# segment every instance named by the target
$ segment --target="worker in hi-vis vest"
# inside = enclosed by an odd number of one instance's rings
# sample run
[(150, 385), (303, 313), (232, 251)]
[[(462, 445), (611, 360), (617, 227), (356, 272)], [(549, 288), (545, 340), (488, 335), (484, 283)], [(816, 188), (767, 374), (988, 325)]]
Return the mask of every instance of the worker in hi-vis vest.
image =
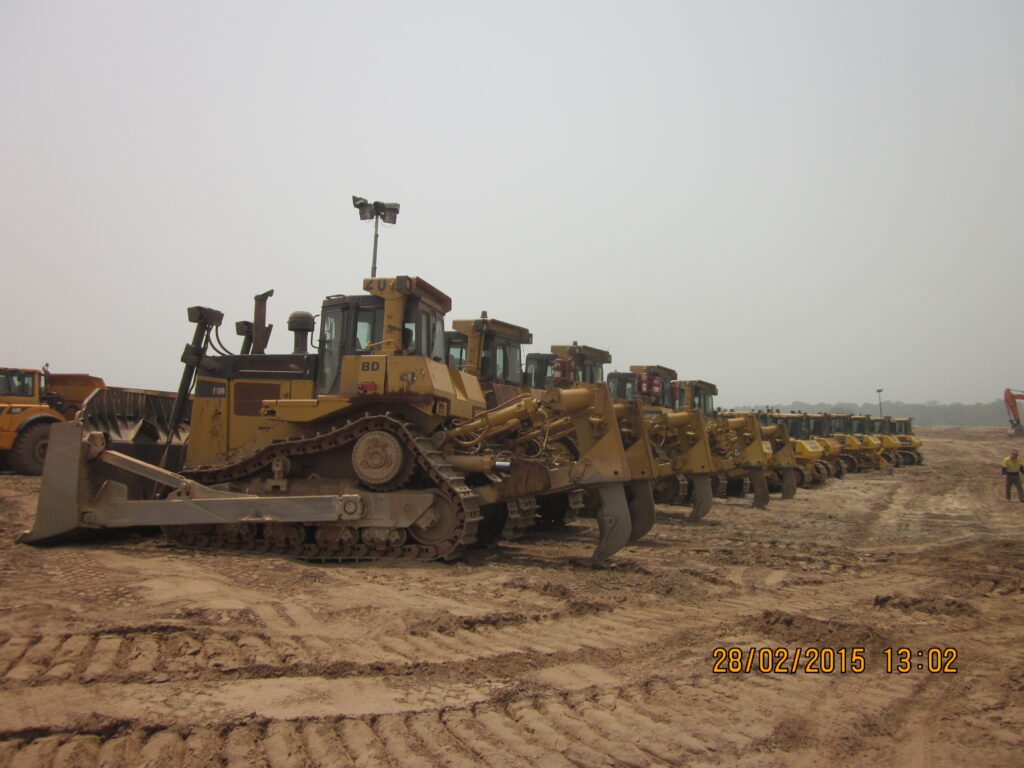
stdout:
[(1018, 499), (1024, 503), (1024, 488), (1021, 477), (1022, 463), (1017, 450), (1011, 450), (1010, 455), (1004, 459), (1003, 463), (1002, 472), (1005, 477), (1005, 491), (1007, 500), (1011, 500), (1011, 487), (1016, 487)]

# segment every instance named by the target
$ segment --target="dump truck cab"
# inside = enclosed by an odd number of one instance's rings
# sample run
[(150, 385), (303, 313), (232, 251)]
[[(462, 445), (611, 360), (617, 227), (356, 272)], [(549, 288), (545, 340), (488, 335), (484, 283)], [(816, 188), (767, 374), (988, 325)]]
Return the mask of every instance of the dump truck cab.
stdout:
[(48, 444), (49, 425), (64, 422), (71, 418), (89, 395), (97, 389), (105, 386), (102, 379), (86, 374), (52, 374), (46, 366), (42, 369), (0, 367), (0, 454), (15, 472), (36, 476), (42, 473)]

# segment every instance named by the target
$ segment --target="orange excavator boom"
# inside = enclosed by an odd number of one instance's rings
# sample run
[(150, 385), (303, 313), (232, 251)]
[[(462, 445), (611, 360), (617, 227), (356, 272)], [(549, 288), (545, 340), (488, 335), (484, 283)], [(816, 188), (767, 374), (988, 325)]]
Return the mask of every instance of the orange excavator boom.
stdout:
[(1008, 414), (1010, 425), (1009, 436), (1019, 436), (1024, 437), (1024, 428), (1021, 424), (1021, 419), (1017, 401), (1024, 398), (1024, 391), (1015, 390), (1008, 388), (1004, 390), (1004, 401)]

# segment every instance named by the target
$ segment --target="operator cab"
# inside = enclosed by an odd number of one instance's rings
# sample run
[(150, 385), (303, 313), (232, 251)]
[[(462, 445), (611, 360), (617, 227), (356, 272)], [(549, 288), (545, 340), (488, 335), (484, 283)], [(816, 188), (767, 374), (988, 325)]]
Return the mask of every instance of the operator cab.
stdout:
[[(341, 359), (348, 355), (416, 355), (443, 362), (447, 359), (444, 319), (450, 300), (420, 278), (393, 278), (396, 291), (402, 293), (401, 326), (388, 325), (388, 312), (395, 312), (396, 301), (389, 295), (329, 296), (323, 301), (319, 342), (319, 369), (317, 379), (318, 394), (335, 394), (339, 392)], [(367, 283), (382, 282), (371, 278)]]
[(779, 416), (778, 421), (786, 425), (790, 437), (802, 440), (807, 439), (811, 436), (806, 429), (806, 424), (804, 416), (800, 414), (787, 414)]
[(701, 411), (705, 416), (714, 418), (715, 414), (714, 398), (718, 393), (717, 385), (701, 380), (672, 381), (673, 408), (689, 408)]
[(675, 370), (658, 365), (648, 366), (630, 366), (630, 370), (635, 382), (634, 386), (636, 394), (644, 396), (653, 406), (668, 408), (675, 408), (680, 395), (679, 386), (674, 381), (677, 375)]
[(816, 437), (825, 437), (830, 436), (833, 432), (829, 415), (827, 414), (808, 414), (808, 433)]
[(829, 418), (829, 422), (832, 434), (852, 434), (852, 417), (847, 414), (831, 414)]
[(38, 372), (33, 370), (4, 368), (0, 370), (0, 396), (7, 398), (28, 398), (34, 400), (38, 398)]
[(613, 397), (615, 398), (631, 400), (636, 396), (637, 392), (636, 380), (637, 378), (635, 374), (631, 372), (621, 372), (618, 371), (607, 374), (607, 382)]
[(893, 418), (891, 422), (892, 434), (897, 435), (906, 436), (913, 435), (912, 421), (912, 417), (900, 417), (898, 418)]
[(579, 344), (575, 341), (570, 345), (551, 345), (551, 353), (530, 353), (526, 359), (526, 376), (528, 385), (537, 389), (547, 389), (570, 386), (574, 383), (598, 384), (604, 381), (603, 365), (611, 362), (611, 355), (606, 351)]
[(548, 353), (530, 353), (526, 356), (525, 375), (527, 385), (535, 389), (547, 390), (555, 386), (553, 382), (555, 374), (554, 367), (556, 355)]

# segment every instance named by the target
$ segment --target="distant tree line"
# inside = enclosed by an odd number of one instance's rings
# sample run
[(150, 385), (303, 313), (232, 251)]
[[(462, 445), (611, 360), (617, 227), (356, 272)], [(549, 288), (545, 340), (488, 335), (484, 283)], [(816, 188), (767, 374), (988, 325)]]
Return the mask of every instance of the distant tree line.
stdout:
[[(915, 426), (1008, 426), (1008, 419), (1005, 407), (1001, 399), (985, 403), (965, 404), (961, 403), (941, 404), (936, 401), (928, 401), (922, 404), (882, 401), (883, 415), (901, 417), (913, 417)], [(738, 407), (734, 410), (762, 410), (770, 408), (786, 412), (823, 412), (879, 415), (878, 402), (857, 404), (849, 402), (827, 403), (811, 403), (796, 401), (789, 404), (775, 404)]]

